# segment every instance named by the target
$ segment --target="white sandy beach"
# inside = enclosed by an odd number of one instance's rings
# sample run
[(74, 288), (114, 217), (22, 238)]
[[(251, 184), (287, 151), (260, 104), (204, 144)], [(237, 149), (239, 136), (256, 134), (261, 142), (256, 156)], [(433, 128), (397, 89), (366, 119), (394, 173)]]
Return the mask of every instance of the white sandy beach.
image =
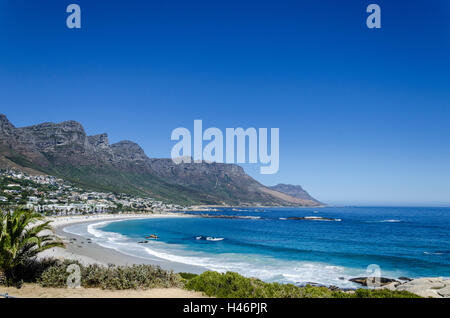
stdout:
[[(140, 258), (124, 254), (112, 249), (103, 247), (81, 236), (65, 232), (64, 227), (79, 223), (85, 223), (89, 224), (107, 221), (149, 218), (163, 218), (172, 217), (179, 218), (194, 217), (196, 216), (169, 213), (165, 214), (112, 214), (84, 216), (48, 217), (55, 232), (66, 244), (66, 248), (55, 248), (41, 253), (39, 257), (53, 257), (61, 260), (66, 259), (76, 260), (85, 265), (96, 263), (103, 265), (114, 264), (120, 266), (139, 264), (147, 264), (156, 265), (162, 268), (176, 272), (183, 272), (200, 273), (208, 269), (202, 267), (168, 261), (163, 259), (156, 259)], [(14, 295), (22, 297), (144, 297), (202, 297), (200, 293), (191, 292), (176, 288), (145, 291), (124, 291), (116, 292), (87, 289), (75, 290), (41, 288), (35, 285), (31, 285), (21, 290), (11, 288), (7, 290), (2, 290)], [(450, 281), (441, 277), (415, 279), (409, 282), (399, 283), (393, 283), (382, 287), (394, 290), (404, 290), (412, 292), (424, 297), (450, 297), (448, 290)]]

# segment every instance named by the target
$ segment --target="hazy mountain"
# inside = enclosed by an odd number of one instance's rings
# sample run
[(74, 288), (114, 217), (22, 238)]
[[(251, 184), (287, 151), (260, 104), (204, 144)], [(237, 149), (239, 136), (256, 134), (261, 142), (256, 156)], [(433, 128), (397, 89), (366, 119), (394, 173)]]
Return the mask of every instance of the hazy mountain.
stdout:
[(139, 195), (145, 195), (173, 202), (184, 204), (275, 205), (317, 205), (315, 200), (294, 197), (264, 186), (246, 174), (241, 166), (230, 164), (206, 163), (174, 164), (171, 159), (150, 159), (139, 145), (131, 141), (123, 141), (113, 144), (109, 143), (107, 134), (87, 136), (81, 124), (75, 121), (67, 121), (60, 123), (45, 123), (28, 127), (15, 128), (4, 115), (0, 115), (0, 167), (14, 167), (37, 173), (44, 173), (59, 176), (86, 188), (100, 191), (121, 192)]
[(279, 192), (284, 193), (293, 197), (308, 201), (310, 201), (314, 202), (319, 205), (320, 205), (324, 204), (315, 199), (306, 191), (299, 185), (282, 184), (278, 184), (278, 185), (268, 187), (271, 189)]

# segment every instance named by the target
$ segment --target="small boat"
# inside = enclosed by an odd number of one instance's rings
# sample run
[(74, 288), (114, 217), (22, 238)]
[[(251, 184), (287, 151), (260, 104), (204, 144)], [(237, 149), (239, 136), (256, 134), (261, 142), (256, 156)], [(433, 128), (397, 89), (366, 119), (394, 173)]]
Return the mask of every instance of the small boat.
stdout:
[(147, 239), (158, 239), (158, 236), (154, 234), (151, 234), (151, 235), (144, 237)]
[(208, 237), (207, 237), (206, 240), (209, 241), (221, 241), (225, 238)]
[(223, 238), (219, 238), (213, 237), (207, 236), (209, 237), (200, 236), (196, 236), (196, 240), (200, 240), (213, 241), (221, 241), (225, 239)]

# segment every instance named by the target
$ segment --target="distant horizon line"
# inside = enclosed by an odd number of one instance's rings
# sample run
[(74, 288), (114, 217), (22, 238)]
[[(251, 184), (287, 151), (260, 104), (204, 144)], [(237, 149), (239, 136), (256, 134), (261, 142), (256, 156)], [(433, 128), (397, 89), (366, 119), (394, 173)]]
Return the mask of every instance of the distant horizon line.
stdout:
[[(428, 205), (420, 204), (415, 205), (405, 204), (396, 204), (392, 203), (388, 204), (369, 204), (365, 203), (367, 204), (327, 204), (323, 207), (353, 207), (374, 208), (450, 208), (450, 204), (438, 204), (434, 205), (426, 204)], [(317, 207), (320, 208), (322, 207)]]

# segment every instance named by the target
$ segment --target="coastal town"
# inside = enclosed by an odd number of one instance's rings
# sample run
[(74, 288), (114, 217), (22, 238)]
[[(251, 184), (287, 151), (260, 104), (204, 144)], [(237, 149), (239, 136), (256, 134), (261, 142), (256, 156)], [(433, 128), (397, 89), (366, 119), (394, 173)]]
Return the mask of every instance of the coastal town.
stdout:
[(54, 215), (58, 216), (69, 215), (79, 215), (103, 213), (133, 212), (154, 213), (162, 213), (186, 209), (179, 205), (165, 203), (149, 197), (141, 197), (120, 193), (110, 193), (90, 191), (78, 187), (65, 180), (47, 175), (34, 175), (12, 169), (4, 169), (0, 171), (0, 208), (6, 209), (11, 208), (21, 207), (41, 213), (45, 215)]

